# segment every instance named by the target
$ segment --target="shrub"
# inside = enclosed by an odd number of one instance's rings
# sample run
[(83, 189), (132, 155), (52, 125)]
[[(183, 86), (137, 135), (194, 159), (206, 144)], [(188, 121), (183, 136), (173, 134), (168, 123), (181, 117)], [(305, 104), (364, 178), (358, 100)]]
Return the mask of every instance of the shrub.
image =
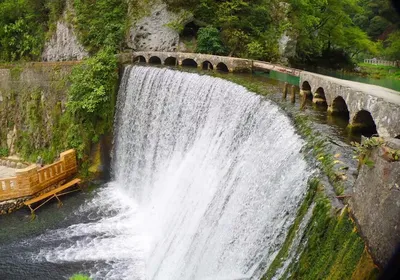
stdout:
[(70, 280), (91, 280), (90, 277), (87, 276), (82, 274), (75, 274), (68, 279)]
[(92, 54), (95, 53), (104, 47), (120, 48), (123, 41), (127, 25), (127, 16), (128, 8), (127, 1), (123, 0), (99, 0), (95, 1), (79, 0), (74, 0), (74, 6), (76, 13), (75, 25), (78, 31), (79, 38), (83, 45), (87, 47)]
[(200, 28), (198, 32), (197, 52), (201, 53), (212, 54), (224, 54), (225, 52), (224, 48), (221, 41), (218, 29), (214, 27), (209, 26), (209, 27)]

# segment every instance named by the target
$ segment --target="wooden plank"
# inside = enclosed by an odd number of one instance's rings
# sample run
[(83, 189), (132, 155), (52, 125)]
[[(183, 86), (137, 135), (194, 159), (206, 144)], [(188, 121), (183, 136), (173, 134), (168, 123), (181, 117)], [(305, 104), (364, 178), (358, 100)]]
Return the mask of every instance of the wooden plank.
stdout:
[(77, 178), (49, 192), (43, 194), (37, 197), (24, 202), (24, 204), (28, 206), (32, 204), (37, 202), (54, 195), (61, 191), (80, 183), (81, 181), (81, 179)]

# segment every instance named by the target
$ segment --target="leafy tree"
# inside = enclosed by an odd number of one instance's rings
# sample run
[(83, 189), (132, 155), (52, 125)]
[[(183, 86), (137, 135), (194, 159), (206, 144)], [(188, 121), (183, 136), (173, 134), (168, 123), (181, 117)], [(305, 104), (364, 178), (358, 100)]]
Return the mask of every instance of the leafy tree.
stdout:
[(396, 60), (400, 60), (400, 30), (398, 30), (390, 35), (387, 41), (388, 45), (385, 51), (386, 57), (389, 59)]
[(221, 41), (219, 31), (214, 27), (209, 26), (209, 27), (200, 28), (197, 35), (197, 41), (198, 39), (197, 46), (197, 52), (209, 54), (223, 54), (225, 53), (224, 48)]

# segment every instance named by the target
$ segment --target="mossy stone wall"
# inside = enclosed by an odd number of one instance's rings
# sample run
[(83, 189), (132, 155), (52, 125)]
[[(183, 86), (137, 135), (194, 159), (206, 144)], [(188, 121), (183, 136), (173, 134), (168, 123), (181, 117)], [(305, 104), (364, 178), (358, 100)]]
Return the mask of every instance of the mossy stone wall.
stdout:
[[(57, 125), (60, 117), (65, 108), (69, 84), (68, 79), (71, 73), (73, 67), (78, 62), (59, 62), (57, 63), (32, 63), (9, 65), (0, 65), (0, 147), (9, 149), (12, 154), (16, 153), (30, 157), (27, 159), (34, 160), (37, 150), (45, 150), (53, 139), (53, 127)], [(55, 155), (63, 151), (52, 151)]]

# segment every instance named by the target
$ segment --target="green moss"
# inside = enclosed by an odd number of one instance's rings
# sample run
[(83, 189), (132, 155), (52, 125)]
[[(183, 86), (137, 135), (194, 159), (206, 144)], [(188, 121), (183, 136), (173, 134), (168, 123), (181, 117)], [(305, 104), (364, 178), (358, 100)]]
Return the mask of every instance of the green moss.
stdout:
[(10, 70), (11, 80), (15, 81), (20, 79), (20, 76), (23, 71), (23, 67), (20, 65), (14, 65), (14, 66), (10, 68)]
[(294, 222), (289, 231), (285, 241), (281, 249), (269, 267), (267, 273), (263, 276), (262, 280), (270, 279), (274, 276), (277, 271), (283, 264), (284, 260), (286, 260), (288, 256), (289, 250), (292, 245), (294, 239), (301, 223), (310, 206), (313, 201), (318, 187), (320, 183), (318, 179), (312, 179), (309, 183), (309, 189), (307, 193), (306, 197), (303, 202), (297, 213), (296, 218)]
[(75, 274), (68, 279), (70, 280), (91, 280), (90, 277), (83, 274)]

